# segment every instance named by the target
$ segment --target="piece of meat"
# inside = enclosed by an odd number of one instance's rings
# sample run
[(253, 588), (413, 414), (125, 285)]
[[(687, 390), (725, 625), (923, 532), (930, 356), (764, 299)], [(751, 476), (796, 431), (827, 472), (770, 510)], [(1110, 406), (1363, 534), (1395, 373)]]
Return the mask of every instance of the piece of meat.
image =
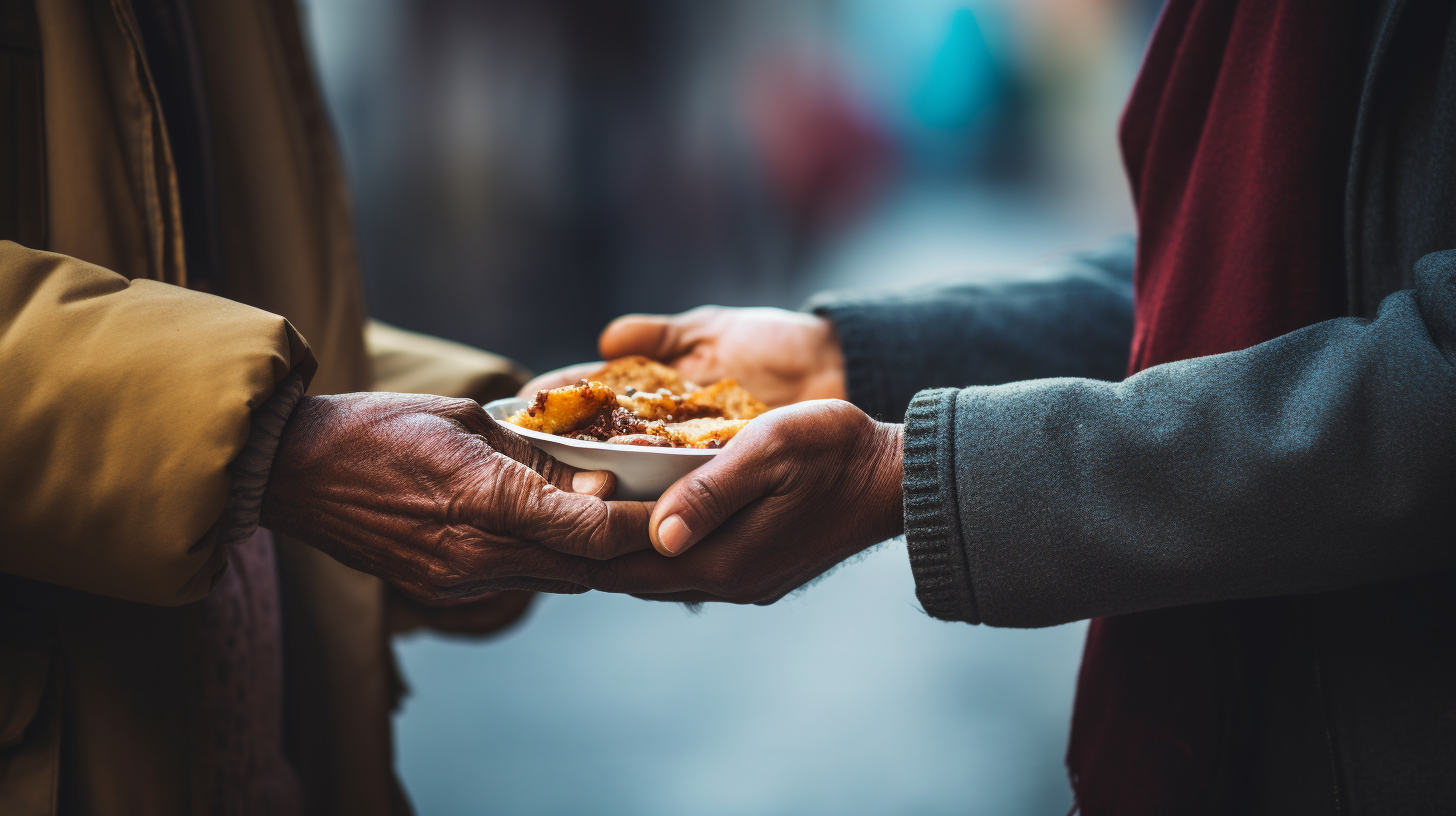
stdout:
[(602, 368), (590, 375), (591, 380), (602, 383), (620, 394), (631, 396), (634, 391), (652, 393), (665, 388), (672, 394), (684, 395), (689, 389), (681, 376), (672, 368), (643, 356), (627, 356), (610, 361)]
[(588, 422), (568, 433), (561, 435), (571, 438), (592, 441), (605, 441), (616, 436), (644, 433), (648, 424), (630, 412), (615, 404), (604, 408)]
[(605, 407), (617, 408), (616, 394), (613, 390), (599, 382), (583, 380), (573, 385), (538, 392), (534, 404), (512, 415), (507, 421), (524, 428), (557, 435), (568, 434), (590, 423)]

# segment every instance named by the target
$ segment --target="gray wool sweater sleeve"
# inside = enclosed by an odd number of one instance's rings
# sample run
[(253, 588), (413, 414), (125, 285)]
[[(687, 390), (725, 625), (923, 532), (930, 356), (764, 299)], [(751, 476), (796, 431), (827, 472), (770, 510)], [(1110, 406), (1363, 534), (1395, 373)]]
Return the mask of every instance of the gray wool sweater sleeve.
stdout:
[(1132, 332), (1132, 282), (1134, 239), (1123, 235), (1089, 251), (1072, 253), (1018, 274), (1014, 280), (953, 282), (892, 294), (827, 293), (814, 297), (805, 308), (833, 320), (844, 350), (848, 399), (871, 415), (887, 421), (900, 421), (915, 394), (926, 388), (997, 384), (1020, 380), (1062, 376), (1117, 380), (1125, 375)]
[(920, 602), (936, 618), (1026, 628), (1184, 604), (1328, 590), (1456, 567), (1451, 531), (1456, 528), (1456, 250), (1425, 256), (1415, 268), (1416, 287), (1386, 297), (1374, 319), (1344, 318), (1322, 322), (1243, 351), (1153, 367), (1120, 383), (1064, 379), (921, 392), (907, 412), (904, 477), (906, 534)]

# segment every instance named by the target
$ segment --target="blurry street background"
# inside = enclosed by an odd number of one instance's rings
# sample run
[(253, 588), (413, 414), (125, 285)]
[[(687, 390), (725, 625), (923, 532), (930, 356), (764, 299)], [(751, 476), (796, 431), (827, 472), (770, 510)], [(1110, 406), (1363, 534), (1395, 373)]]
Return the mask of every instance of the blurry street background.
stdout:
[[(371, 315), (510, 356), (537, 370), (595, 358), (595, 336), (608, 319), (629, 311), (673, 312), (705, 303), (795, 307), (822, 288), (895, 289), (947, 277), (1009, 274), (1039, 257), (1132, 229), (1132, 213), (1116, 145), (1116, 123), (1160, 2), (1153, 0), (301, 0), (352, 184)], [(544, 598), (524, 626), (489, 644), (420, 636), (398, 646), (411, 694), (398, 718), (398, 757), (411, 795), (423, 816), (458, 814), (796, 814), (1060, 814), (1071, 804), (1061, 763), (1084, 624), (1020, 632), (937, 622), (919, 612), (902, 542), (892, 542), (772, 608), (684, 608), (599, 595)]]

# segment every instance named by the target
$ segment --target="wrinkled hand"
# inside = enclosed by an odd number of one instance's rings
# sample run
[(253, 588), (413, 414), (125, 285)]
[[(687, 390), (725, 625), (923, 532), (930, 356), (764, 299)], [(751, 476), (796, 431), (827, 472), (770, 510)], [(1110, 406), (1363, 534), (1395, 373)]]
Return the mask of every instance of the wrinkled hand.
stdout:
[(603, 501), (615, 484), (609, 473), (579, 471), (559, 463), (495, 423), (474, 401), (401, 394), (349, 394), (302, 399), (285, 429), (263, 498), (262, 525), (305, 541), (348, 566), (384, 578), (412, 598), (426, 602), (477, 597), (494, 590), (519, 589), (569, 593), (585, 591), (580, 580), (597, 560), (648, 547), (646, 528), (650, 504)]
[(628, 315), (611, 322), (599, 339), (600, 352), (606, 360), (637, 353), (670, 364), (690, 381), (705, 385), (730, 377), (772, 408), (805, 400), (845, 398), (844, 362), (838, 336), (829, 319), (775, 308), (734, 308), (705, 306), (673, 316)]
[(673, 485), (657, 502), (649, 525), (656, 552), (634, 553), (595, 565), (588, 583), (595, 588), (656, 599), (692, 602), (711, 600), (763, 604), (774, 602), (850, 556), (902, 532), (902, 426), (876, 422), (847, 402), (827, 400), (803, 403), (773, 411), (754, 420), (717, 456)]

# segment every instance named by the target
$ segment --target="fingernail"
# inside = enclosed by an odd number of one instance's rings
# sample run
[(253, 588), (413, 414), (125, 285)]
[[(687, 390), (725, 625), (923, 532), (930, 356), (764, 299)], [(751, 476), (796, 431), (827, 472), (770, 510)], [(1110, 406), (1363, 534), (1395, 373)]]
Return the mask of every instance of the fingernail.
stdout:
[(671, 515), (662, 521), (658, 527), (658, 539), (663, 548), (672, 554), (676, 554), (689, 544), (691, 532), (680, 515)]
[(579, 471), (572, 476), (572, 491), (579, 494), (595, 495), (603, 489), (609, 476), (605, 471)]

